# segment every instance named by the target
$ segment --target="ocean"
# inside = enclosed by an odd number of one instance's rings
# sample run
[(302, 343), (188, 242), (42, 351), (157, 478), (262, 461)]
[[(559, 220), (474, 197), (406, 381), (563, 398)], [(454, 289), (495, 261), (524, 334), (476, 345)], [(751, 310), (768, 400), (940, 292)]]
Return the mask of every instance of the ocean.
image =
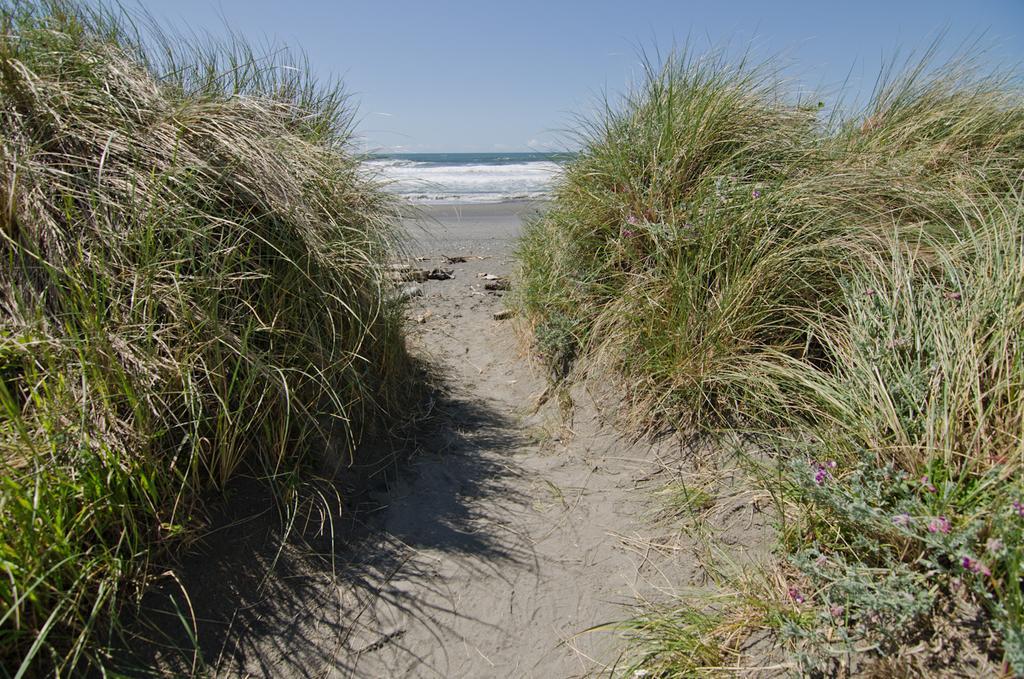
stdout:
[(387, 190), (416, 203), (485, 203), (529, 199), (542, 199), (549, 196), (553, 181), (560, 171), (563, 163), (572, 158), (570, 153), (529, 153), (444, 153), (422, 154), (380, 154), (372, 156), (366, 163), (368, 168), (382, 177), (387, 183)]

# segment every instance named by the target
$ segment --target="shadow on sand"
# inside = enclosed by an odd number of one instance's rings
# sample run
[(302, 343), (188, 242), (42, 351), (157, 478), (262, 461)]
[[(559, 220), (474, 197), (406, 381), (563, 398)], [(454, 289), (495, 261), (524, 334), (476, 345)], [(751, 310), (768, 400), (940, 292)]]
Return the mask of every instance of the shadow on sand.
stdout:
[[(139, 612), (119, 645), (118, 670), (130, 676), (246, 675), (312, 677), (358, 675), (359, 658), (388, 644), (401, 648), (402, 629), (389, 629), (373, 614), (382, 604), (435, 627), (437, 619), (459, 614), (453, 607), (437, 608), (443, 584), (426, 562), (412, 558), (420, 549), (473, 555), (490, 569), (535, 559), (529, 549), (480, 529), (477, 506), (518, 502), (507, 481), (514, 472), (480, 451), (518, 446), (515, 427), (501, 415), (469, 399), (434, 393), (430, 415), (400, 448), (364, 451), (363, 458), (392, 461), (332, 482), (306, 483), (292, 491), (289, 506), (263, 482), (240, 477), (209, 510), (210, 523), (203, 536), (144, 598)], [(407, 461), (396, 473), (395, 459)], [(355, 487), (349, 477), (362, 478)]]

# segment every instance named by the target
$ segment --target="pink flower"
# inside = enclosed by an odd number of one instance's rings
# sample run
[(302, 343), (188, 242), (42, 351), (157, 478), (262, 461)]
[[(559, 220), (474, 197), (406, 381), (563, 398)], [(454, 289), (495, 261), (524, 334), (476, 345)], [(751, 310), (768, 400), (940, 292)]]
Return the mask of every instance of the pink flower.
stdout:
[(870, 298), (875, 296), (878, 293), (873, 289), (868, 289), (865, 291), (865, 295)]
[(986, 542), (986, 551), (992, 554), (997, 554), (1003, 551), (1005, 545), (1000, 539), (996, 538), (989, 538)]
[(761, 195), (761, 191), (756, 189), (752, 191), (752, 196), (754, 199), (758, 199)]
[(805, 599), (804, 597), (798, 589), (794, 587), (789, 587), (788, 594), (791, 600), (798, 604), (804, 603)]
[(632, 230), (628, 229), (624, 229), (622, 232), (622, 236), (626, 238), (632, 238), (636, 236), (636, 232)]
[(639, 224), (639, 220), (635, 215), (631, 214), (627, 217), (627, 222), (631, 225), (637, 225)]
[(926, 492), (933, 493), (937, 490), (935, 486), (930, 482), (929, 478), (926, 474), (925, 476), (921, 477), (920, 482), (921, 485)]
[(928, 531), (931, 533), (937, 533), (939, 532), (947, 534), (951, 531), (951, 525), (948, 519), (944, 516), (939, 516), (931, 520), (928, 525)]
[(1019, 501), (1015, 501), (1011, 504), (1013, 509), (1019, 516), (1024, 517), (1024, 505)]
[(830, 607), (829, 612), (833, 618), (838, 618), (842, 617), (845, 611), (845, 607), (841, 605), (834, 605)]

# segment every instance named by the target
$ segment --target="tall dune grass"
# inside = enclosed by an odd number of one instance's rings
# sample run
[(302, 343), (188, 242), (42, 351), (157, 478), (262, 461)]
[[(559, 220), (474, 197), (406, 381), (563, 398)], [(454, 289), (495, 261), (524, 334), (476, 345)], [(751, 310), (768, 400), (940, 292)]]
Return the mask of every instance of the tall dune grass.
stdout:
[[(978, 652), (1024, 672), (1020, 583), (1023, 428), (1020, 273), (1024, 270), (1024, 99), (1017, 75), (983, 75), (968, 58), (939, 65), (927, 58), (887, 72), (863, 112), (823, 117), (818, 102), (792, 99), (772, 68), (683, 53), (649, 68), (641, 84), (582, 128), (583, 150), (561, 180), (551, 212), (528, 227), (519, 251), (523, 278), (518, 303), (557, 379), (584, 379), (613, 374), (625, 390), (629, 427), (639, 432), (671, 424), (712, 434), (736, 429), (776, 454), (774, 472), (765, 474), (786, 520), (781, 533), (788, 566), (801, 582), (805, 621), (777, 631), (801, 648), (801, 657), (821, 671), (851, 648), (874, 646), (896, 657), (913, 647), (917, 655), (891, 672), (938, 671), (939, 655), (915, 647), (958, 605), (978, 608), (999, 639)], [(651, 664), (667, 676), (673, 672), (663, 657)], [(664, 643), (666, 625), (657, 624), (659, 644)]]
[(271, 476), (291, 472), (312, 448), (329, 449), (347, 461), (360, 437), (401, 409), (410, 379), (399, 320), (382, 267), (394, 248), (397, 219), (388, 198), (363, 176), (349, 145), (351, 109), (341, 88), (321, 85), (281, 55), (265, 57), (243, 44), (181, 49), (153, 34), (145, 46), (122, 13), (61, 0), (0, 3), (0, 407), (0, 660), (13, 673), (72, 672), (103, 661), (95, 641), (146, 572), (149, 555), (189, 531), (196, 491), (223, 484), (243, 466)]

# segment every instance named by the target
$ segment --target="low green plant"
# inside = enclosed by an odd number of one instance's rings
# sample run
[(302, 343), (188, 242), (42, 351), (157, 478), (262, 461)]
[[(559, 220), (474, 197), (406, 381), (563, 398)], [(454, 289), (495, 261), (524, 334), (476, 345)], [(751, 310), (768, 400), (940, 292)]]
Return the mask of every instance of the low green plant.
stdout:
[(697, 484), (688, 484), (681, 481), (667, 486), (660, 491), (665, 507), (666, 513), (677, 518), (695, 518), (715, 505), (716, 498), (709, 490)]
[[(1019, 566), (1022, 553), (1021, 469), (1024, 366), (1021, 347), (1024, 228), (1019, 202), (1011, 198), (992, 211), (965, 213), (976, 223), (961, 227), (970, 236), (953, 246), (931, 249), (929, 256), (894, 254), (888, 267), (867, 270), (848, 287), (845, 316), (835, 322), (823, 320), (820, 334), (837, 362), (835, 371), (801, 374), (805, 397), (818, 411), (805, 437), (814, 441), (782, 456), (817, 460), (784, 476), (796, 482), (783, 492), (799, 509), (788, 548), (806, 564), (809, 543), (823, 560), (850, 564), (849, 584), (839, 588), (827, 569), (808, 572), (834, 595), (848, 590), (851, 596), (839, 604), (849, 620), (873, 620), (876, 638), (903, 639), (929, 627), (928, 620), (952, 599), (980, 608), (1002, 637), (1001, 652), (990, 646), (978, 649), (996, 663), (1004, 659), (1018, 673), (1024, 667)], [(901, 597), (930, 596), (928, 606), (909, 617), (888, 621), (875, 604), (857, 595), (857, 573), (868, 573), (888, 581), (903, 573), (909, 580), (896, 582), (881, 600), (899, 601)], [(836, 469), (822, 467), (824, 459), (835, 460)]]

